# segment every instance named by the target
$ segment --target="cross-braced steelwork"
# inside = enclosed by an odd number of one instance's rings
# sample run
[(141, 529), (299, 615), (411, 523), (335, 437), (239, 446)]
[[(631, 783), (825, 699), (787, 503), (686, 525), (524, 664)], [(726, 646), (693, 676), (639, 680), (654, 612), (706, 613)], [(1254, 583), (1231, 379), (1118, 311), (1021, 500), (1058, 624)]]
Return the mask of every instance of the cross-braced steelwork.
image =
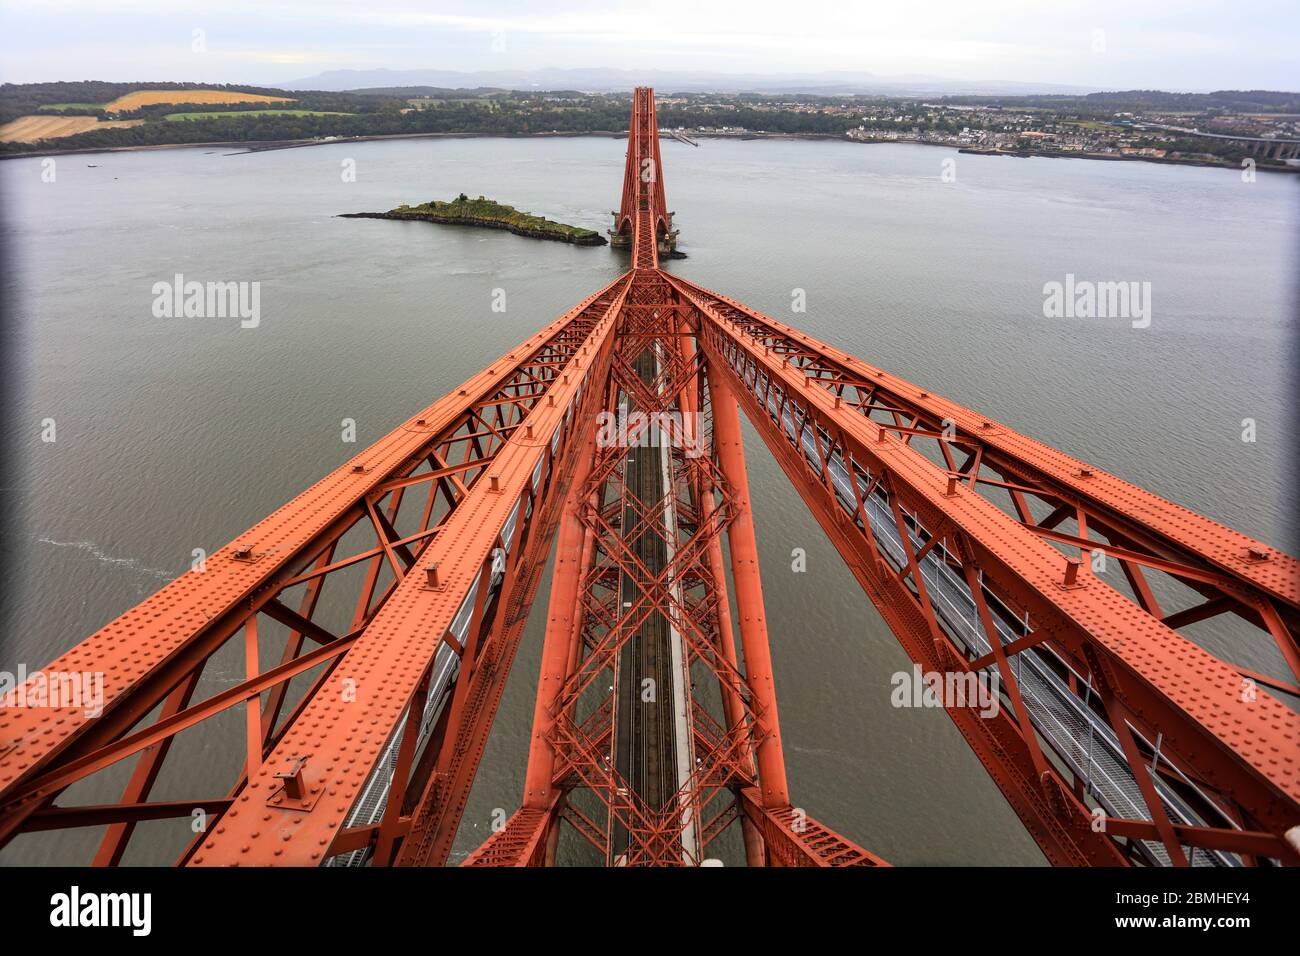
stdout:
[(633, 270), (654, 269), (658, 267), (660, 252), (667, 254), (675, 250), (677, 234), (672, 227), (672, 213), (667, 210), (662, 173), (662, 164), (653, 91), (648, 88), (637, 88), (633, 94), (632, 108), (623, 187), (620, 208), (614, 212), (614, 228), (610, 230), (612, 244), (616, 247), (632, 247)]
[[(174, 851), (181, 864), (441, 864), (447, 860), (551, 543), (555, 559), (522, 806), (465, 863), (476, 866), (542, 866), (562, 858), (628, 865), (701, 865), (735, 823), (750, 865), (882, 865), (882, 861), (793, 806), (787, 782), (739, 415), (742, 409), (912, 660), (926, 671), (994, 683), (1000, 707), (944, 699), (948, 713), (1051, 863), (1231, 866), (1300, 862), (1300, 718), (1278, 695), (1300, 696), (1300, 562), (957, 405), (729, 299), (659, 269), (677, 241), (666, 203), (652, 90), (634, 92), (623, 191), (612, 234), (631, 249), (632, 269), (171, 584), (64, 655), (4, 702), (63, 672), (102, 671), (108, 676), (102, 716), (71, 707), (0, 707), (0, 843), (63, 828), (98, 827), (97, 865), (121, 863), (141, 822), (204, 813), (213, 822)], [(160, 776), (179, 763), (190, 728), (235, 708), (243, 712), (243, 751), (231, 755), (229, 788), (184, 799), (149, 800)], [(1195, 640), (1209, 624), (1239, 641), (1269, 640), (1291, 671), (1286, 677), (1249, 671), (1211, 655)], [(214, 689), (204, 667), (242, 649), (244, 681)], [(77, 799), (131, 759), (117, 800)], [(1095, 573), (1108, 560), (1121, 575)]]

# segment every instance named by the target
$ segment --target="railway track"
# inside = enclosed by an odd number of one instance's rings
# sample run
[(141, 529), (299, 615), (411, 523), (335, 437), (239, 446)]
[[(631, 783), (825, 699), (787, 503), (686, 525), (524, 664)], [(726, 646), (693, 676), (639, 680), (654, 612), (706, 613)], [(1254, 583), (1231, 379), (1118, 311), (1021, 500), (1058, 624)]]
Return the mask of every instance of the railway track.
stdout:
[[(620, 652), (617, 670), (615, 753), (615, 769), (643, 804), (657, 810), (665, 809), (678, 790), (674, 709), (674, 669), (670, 624), (658, 610), (649, 616)], [(655, 576), (664, 569), (668, 558), (665, 528), (670, 518), (665, 507), (664, 458), (669, 450), (656, 444), (629, 448), (624, 467), (623, 529), (634, 534), (633, 549), (649, 576)], [(620, 590), (624, 609), (635, 606), (649, 582), (624, 573)], [(639, 376), (649, 384), (656, 376), (656, 356), (647, 348), (633, 364)], [(613, 864), (627, 853), (630, 836), (622, 825), (616, 823), (610, 845)]]

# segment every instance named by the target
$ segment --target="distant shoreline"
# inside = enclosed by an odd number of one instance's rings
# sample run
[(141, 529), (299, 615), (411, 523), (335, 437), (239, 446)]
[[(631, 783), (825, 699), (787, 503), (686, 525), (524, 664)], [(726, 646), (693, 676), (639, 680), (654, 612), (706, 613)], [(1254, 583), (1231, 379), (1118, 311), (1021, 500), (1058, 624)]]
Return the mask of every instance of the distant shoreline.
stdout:
[(241, 141), (220, 141), (111, 147), (93, 147), (66, 149), (54, 149), (0, 154), (0, 160), (40, 157), (183, 149), (205, 149), (226, 148), (236, 150), (231, 155), (297, 148), (383, 140), (496, 138), (511, 139), (598, 137), (625, 139), (627, 132), (605, 131), (559, 132), (513, 134), (505, 133), (452, 132), (380, 134), (324, 139)]
[[(233, 149), (229, 156), (288, 149), (377, 141), (421, 139), (464, 139), (495, 138), (502, 139), (581, 138), (591, 137), (625, 139), (626, 131), (558, 131), (554, 132), (520, 133), (444, 132), (383, 134), (317, 139), (251, 141), (219, 141), (196, 143), (158, 144), (135, 146), (56, 149), (0, 154), (0, 160), (182, 149)], [(996, 157), (1025, 158), (1033, 157), (1145, 163), (1200, 167), (1239, 171), (1242, 167), (1238, 164), (1208, 160), (1040, 150), (995, 150), (903, 138), (892, 140), (853, 140), (841, 134), (817, 133), (691, 132), (695, 139), (836, 141), (867, 146), (898, 144), (917, 145), (950, 149), (964, 154)], [(1300, 173), (1300, 167), (1284, 167), (1257, 165), (1255, 171), (1289, 174)]]
[[(1039, 157), (1057, 159), (1075, 159), (1120, 162), (1142, 162), (1160, 165), (1195, 166), (1240, 172), (1244, 167), (1231, 161), (1219, 162), (1180, 158), (1137, 156), (1091, 153), (1069, 153), (1057, 151), (1033, 150), (991, 150), (968, 147), (961, 147), (957, 150), (963, 154), (1017, 158)], [(1255, 166), (1255, 172), (1300, 173), (1300, 167)], [(923, 144), (928, 145), (947, 145), (943, 144)]]
[[(1190, 166), (1240, 171), (1243, 167), (1230, 161), (1221, 162), (1195, 159), (1045, 150), (1001, 150), (909, 139), (890, 140), (847, 140), (864, 145), (908, 144), (953, 149), (962, 154), (996, 157), (1019, 158), (1037, 157), (1055, 159), (1093, 160), (1117, 162), (1143, 162), (1161, 165)], [(1256, 172), (1300, 173), (1300, 167), (1257, 166)], [(814, 138), (810, 137), (787, 137), (792, 138)], [(816, 137), (821, 138), (839, 138), (835, 137)]]

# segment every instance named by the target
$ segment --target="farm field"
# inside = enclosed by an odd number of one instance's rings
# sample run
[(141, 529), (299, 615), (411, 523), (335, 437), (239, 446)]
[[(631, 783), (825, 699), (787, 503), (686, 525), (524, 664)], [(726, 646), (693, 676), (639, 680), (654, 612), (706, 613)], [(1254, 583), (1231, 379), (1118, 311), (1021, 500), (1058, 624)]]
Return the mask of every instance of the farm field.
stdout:
[(179, 105), (189, 103), (211, 104), (257, 102), (292, 102), (292, 98), (219, 90), (201, 90), (141, 90), (126, 94), (105, 105), (106, 111), (111, 112), (129, 111), (153, 104), (166, 103)]
[(18, 118), (0, 127), (0, 142), (11, 142), (30, 143), (40, 140), (69, 136), (94, 129), (123, 128), (141, 125), (144, 121), (139, 119), (101, 122), (94, 116), (68, 116), (30, 115)]

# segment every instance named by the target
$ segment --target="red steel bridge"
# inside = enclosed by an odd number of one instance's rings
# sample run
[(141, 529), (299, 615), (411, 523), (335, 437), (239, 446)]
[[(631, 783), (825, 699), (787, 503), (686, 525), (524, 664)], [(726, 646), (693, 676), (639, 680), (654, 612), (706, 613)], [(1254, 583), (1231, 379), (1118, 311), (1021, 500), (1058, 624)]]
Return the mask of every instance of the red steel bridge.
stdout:
[[(72, 707), (0, 707), (0, 845), (67, 828), (95, 828), (95, 865), (116, 865), (147, 822), (183, 817), (175, 858), (182, 866), (443, 864), (447, 861), (543, 569), (555, 553), (522, 804), (463, 865), (550, 866), (566, 843), (613, 866), (704, 864), (724, 832), (751, 865), (880, 866), (884, 861), (800, 810), (787, 781), (740, 424), (743, 411), (911, 659), (927, 673), (997, 679), (996, 714), (946, 701), (948, 714), (1049, 861), (1061, 865), (1247, 866), (1300, 863), (1300, 715), (1284, 702), (1300, 693), (1300, 562), (659, 266), (676, 241), (665, 197), (653, 91), (634, 93), (622, 197), (613, 233), (631, 249), (631, 268), (186, 573), (52, 662), (43, 674), (105, 673), (103, 714)], [(169, 762), (213, 759), (185, 751), (198, 726), (224, 715), (240, 732), (229, 781), (220, 791), (150, 799)], [(1186, 634), (1208, 621), (1240, 641), (1275, 643), (1290, 673), (1257, 674), (1213, 656)], [(238, 662), (243, 679), (216, 685), (203, 672), (220, 653)]]

